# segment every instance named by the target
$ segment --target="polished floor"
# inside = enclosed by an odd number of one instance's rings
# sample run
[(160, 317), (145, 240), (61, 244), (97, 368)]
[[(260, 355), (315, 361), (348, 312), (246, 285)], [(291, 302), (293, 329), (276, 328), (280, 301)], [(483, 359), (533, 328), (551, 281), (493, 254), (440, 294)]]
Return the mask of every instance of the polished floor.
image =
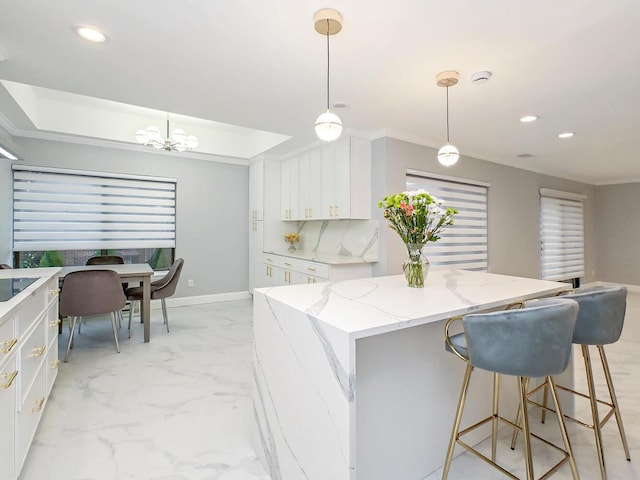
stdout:
[[(58, 378), (21, 476), (23, 480), (269, 480), (253, 452), (250, 439), (253, 414), (250, 397), (251, 363), (251, 302), (247, 300), (168, 309), (173, 331), (165, 333), (160, 310), (153, 310), (151, 344), (142, 344), (142, 327), (137, 323), (133, 338), (129, 341), (125, 328), (120, 329), (121, 353), (116, 354), (109, 322), (105, 319), (92, 319), (84, 326), (67, 363), (61, 364)], [(614, 420), (610, 421), (603, 430), (609, 480), (640, 480), (640, 293), (630, 293), (628, 300), (628, 312), (622, 340), (607, 348), (631, 450), (632, 462), (626, 462)], [(599, 479), (593, 436), (590, 431), (569, 426), (582, 480)], [(449, 479), (493, 480), (507, 478), (468, 453), (454, 459)], [(503, 431), (498, 456), (517, 476), (523, 472), (520, 450), (512, 451), (508, 448), (508, 432)], [(544, 449), (536, 448), (536, 475), (552, 460)], [(550, 437), (557, 435), (554, 421), (542, 425), (532, 421)], [(576, 356), (576, 377), (578, 385), (583, 383), (581, 356)], [(551, 478), (571, 479), (568, 465)], [(393, 480), (440, 480), (441, 472), (437, 471), (422, 479), (388, 479)], [(578, 413), (588, 412), (588, 404), (577, 403)], [(60, 339), (61, 359), (66, 339), (66, 332)]]

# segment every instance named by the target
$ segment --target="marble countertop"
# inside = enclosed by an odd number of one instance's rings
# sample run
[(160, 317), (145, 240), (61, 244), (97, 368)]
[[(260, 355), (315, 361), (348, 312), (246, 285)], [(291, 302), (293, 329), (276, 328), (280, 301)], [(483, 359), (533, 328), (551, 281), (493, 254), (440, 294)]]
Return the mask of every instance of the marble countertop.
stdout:
[(58, 275), (60, 268), (56, 267), (51, 267), (47, 268), (13, 269), (0, 270), (0, 278), (21, 278), (30, 277), (28, 278), (38, 277), (38, 280), (31, 284), (18, 294), (7, 301), (0, 302), (0, 318), (11, 313), (18, 305), (29, 297), (36, 290), (53, 277)]
[(316, 253), (311, 251), (301, 250), (296, 250), (290, 251), (287, 249), (263, 251), (263, 253), (284, 256), (297, 259), (317, 262), (321, 263), (337, 265), (344, 264), (350, 264), (373, 263), (378, 261), (378, 258), (373, 259), (366, 256), (364, 258), (359, 256), (343, 256), (336, 253)]
[(442, 320), (455, 316), (500, 307), (512, 302), (552, 295), (570, 288), (569, 284), (527, 278), (458, 270), (437, 270), (429, 272), (424, 288), (409, 288), (403, 275), (279, 287), (257, 289), (272, 300), (278, 301), (319, 319), (327, 326), (334, 328), (354, 338), (362, 338), (413, 326)]

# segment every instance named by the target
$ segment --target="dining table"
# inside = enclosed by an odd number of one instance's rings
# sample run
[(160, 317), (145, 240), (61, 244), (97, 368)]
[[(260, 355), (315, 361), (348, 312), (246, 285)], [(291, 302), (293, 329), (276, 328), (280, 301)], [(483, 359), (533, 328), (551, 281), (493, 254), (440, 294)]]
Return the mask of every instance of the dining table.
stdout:
[(59, 276), (61, 281), (69, 273), (77, 271), (90, 270), (110, 270), (115, 271), (124, 282), (140, 282), (142, 289), (142, 299), (140, 303), (140, 312), (144, 333), (144, 343), (150, 342), (150, 308), (151, 292), (150, 288), (151, 278), (155, 271), (146, 263), (138, 263), (136, 264), (89, 265), (73, 266), (65, 266), (61, 268)]

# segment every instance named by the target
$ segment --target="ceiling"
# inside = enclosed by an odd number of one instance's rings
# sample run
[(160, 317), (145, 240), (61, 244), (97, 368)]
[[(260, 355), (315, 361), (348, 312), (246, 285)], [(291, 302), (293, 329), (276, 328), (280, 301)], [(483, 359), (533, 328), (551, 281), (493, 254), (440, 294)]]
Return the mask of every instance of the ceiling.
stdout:
[[(463, 155), (594, 184), (640, 180), (640, 163), (635, 140), (640, 122), (640, 112), (635, 103), (640, 96), (640, 46), (637, 29), (640, 19), (638, 0), (538, 0), (531, 3), (511, 0), (451, 0), (447, 2), (423, 0), (335, 0), (330, 4), (313, 0), (250, 1), (159, 0), (136, 3), (126, 0), (26, 0), (20, 1), (0, 0), (0, 81), (0, 125), (12, 136), (63, 135), (135, 143), (135, 130), (155, 121), (162, 131), (165, 112), (200, 139), (203, 155), (216, 151), (217, 127), (238, 128), (257, 144), (240, 152), (217, 153), (246, 159), (262, 150), (280, 156), (316, 141), (313, 123), (326, 106), (326, 40), (313, 29), (313, 14), (322, 7), (335, 7), (344, 17), (342, 32), (331, 38), (331, 103), (344, 102), (349, 108), (336, 110), (346, 129), (376, 137), (389, 136), (437, 148), (445, 144), (445, 89), (436, 86), (435, 75), (442, 70), (458, 70), (461, 82), (449, 89), (451, 141)], [(17, 101), (11, 86), (43, 93), (47, 97), (72, 93), (72, 102), (108, 104), (127, 118), (103, 116), (100, 130), (87, 131), (87, 109), (67, 108), (64, 114), (43, 114), (45, 107)], [(103, 44), (91, 44), (74, 35), (73, 25), (92, 25), (107, 33), (109, 40)], [(471, 74), (482, 69), (494, 72), (489, 82), (472, 84)], [(517, 120), (526, 113), (540, 116), (537, 121), (526, 125)], [(575, 131), (574, 138), (558, 139), (558, 132)], [(48, 117), (47, 124), (33, 119)]]

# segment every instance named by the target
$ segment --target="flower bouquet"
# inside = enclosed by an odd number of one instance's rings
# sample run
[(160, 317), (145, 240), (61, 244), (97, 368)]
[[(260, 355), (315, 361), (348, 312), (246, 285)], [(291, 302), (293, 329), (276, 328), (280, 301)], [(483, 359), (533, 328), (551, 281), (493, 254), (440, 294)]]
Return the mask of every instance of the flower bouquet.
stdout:
[(299, 242), (299, 234), (294, 232), (290, 232), (292, 233), (286, 233), (284, 236), (284, 240), (291, 245), (289, 247), (288, 249), (291, 250), (296, 250), (295, 243)]
[(458, 213), (456, 209), (444, 206), (444, 201), (422, 190), (394, 194), (384, 197), (377, 206), (384, 209), (384, 216), (389, 223), (389, 227), (398, 233), (407, 247), (409, 258), (403, 265), (403, 271), (410, 287), (423, 287), (429, 265), (428, 261), (422, 254), (422, 249), (427, 242), (434, 242), (440, 239), (439, 235), (446, 226), (453, 224), (453, 216)]

